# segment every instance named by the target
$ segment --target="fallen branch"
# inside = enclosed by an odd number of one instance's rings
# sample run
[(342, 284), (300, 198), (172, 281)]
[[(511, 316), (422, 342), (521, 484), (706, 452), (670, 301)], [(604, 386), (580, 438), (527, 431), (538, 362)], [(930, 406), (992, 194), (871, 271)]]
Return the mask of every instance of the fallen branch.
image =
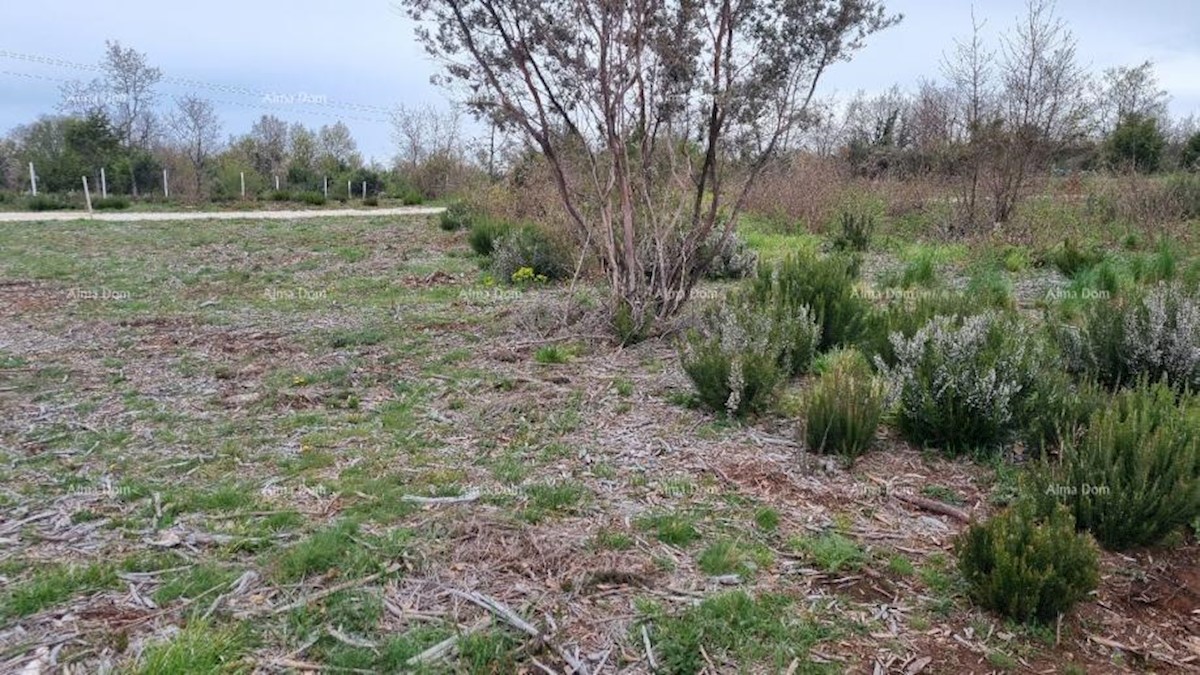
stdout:
[(971, 516), (965, 511), (938, 501), (917, 496), (906, 494), (902, 492), (896, 492), (892, 494), (899, 500), (918, 507), (922, 509), (950, 517), (965, 523), (971, 523)]
[(410, 667), (415, 667), (440, 660), (454, 653), (457, 649), (458, 642), (463, 638), (478, 632), (490, 626), (492, 622), (491, 615), (484, 617), (463, 631), (436, 644), (407, 660), (406, 665)]
[(395, 564), (383, 571), (357, 579), (350, 580), (330, 587), (282, 606), (262, 610), (250, 613), (251, 616), (261, 613), (279, 614), (305, 607), (314, 602), (344, 590), (359, 587), (374, 582), (386, 573), (392, 573), (399, 569), (399, 565)]
[(479, 499), (481, 495), (478, 491), (470, 491), (462, 495), (443, 497), (423, 497), (415, 495), (402, 495), (401, 501), (423, 504), (434, 505), (453, 504), (471, 502)]
[(452, 594), (475, 604), (494, 614), (498, 618), (541, 643), (551, 647), (578, 675), (589, 675), (589, 670), (581, 661), (573, 656), (563, 648), (552, 643), (550, 638), (498, 600), (477, 592), (465, 592), (454, 589), (449, 589)]

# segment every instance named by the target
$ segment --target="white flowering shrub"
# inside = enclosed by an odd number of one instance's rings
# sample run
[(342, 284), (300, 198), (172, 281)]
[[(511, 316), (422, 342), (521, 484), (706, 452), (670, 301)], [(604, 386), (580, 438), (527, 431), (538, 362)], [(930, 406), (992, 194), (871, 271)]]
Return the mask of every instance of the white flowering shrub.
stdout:
[[(704, 315), (701, 329), (689, 331), (679, 348), (682, 367), (695, 386), (699, 400), (709, 408), (737, 416), (760, 410), (769, 402), (777, 387), (788, 375), (788, 366), (792, 361), (793, 344), (797, 342), (807, 344), (810, 359), (819, 335), (819, 329), (805, 307), (788, 315), (757, 309), (752, 303), (730, 301)], [(808, 336), (797, 340), (796, 335)]]
[(957, 453), (975, 449), (994, 448), (1012, 438), (1022, 427), (1026, 399), (1034, 392), (1037, 375), (1043, 367), (1043, 346), (1015, 319), (989, 313), (965, 318), (936, 316), (909, 338), (897, 333), (891, 337), (896, 364), (891, 367), (877, 357), (876, 366), (890, 379), (899, 430), (912, 441)]
[(1154, 380), (1165, 379), (1178, 389), (1200, 390), (1200, 298), (1180, 285), (1162, 283), (1143, 293), (1093, 304), (1086, 311), (1082, 327), (1066, 326), (1059, 329), (1058, 340), (1068, 364), (1073, 371), (1090, 374), (1105, 385), (1115, 388), (1130, 384), (1145, 376)]

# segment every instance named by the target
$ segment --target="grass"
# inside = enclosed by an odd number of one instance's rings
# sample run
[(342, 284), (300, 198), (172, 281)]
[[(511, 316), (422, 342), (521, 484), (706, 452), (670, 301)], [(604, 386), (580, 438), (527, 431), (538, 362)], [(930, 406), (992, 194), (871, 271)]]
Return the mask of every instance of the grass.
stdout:
[[(648, 634), (662, 673), (698, 673), (707, 667), (706, 653), (710, 659), (731, 658), (744, 666), (759, 664), (778, 671), (786, 670), (794, 659), (806, 664), (807, 650), (817, 643), (830, 637), (828, 630), (809, 620), (793, 606), (791, 599), (780, 595), (764, 594), (754, 597), (741, 590), (709, 597), (693, 608), (670, 616), (657, 607), (649, 607), (644, 619), (649, 628)], [(796, 672), (825, 672), (813, 663)]]
[[(807, 660), (809, 647), (828, 640), (846, 641), (845, 654), (876, 653), (889, 645), (847, 616), (867, 609), (850, 594), (836, 595), (836, 609), (801, 600), (811, 580), (793, 567), (842, 576), (871, 568), (919, 589), (908, 626), (948, 631), (967, 606), (957, 573), (944, 557), (876, 548), (853, 533), (876, 505), (838, 516), (830, 531), (794, 537), (817, 516), (807, 501), (787, 498), (792, 471), (774, 472), (778, 448), (757, 451), (746, 435), (794, 418), (796, 410), (747, 424), (711, 420), (674, 381), (678, 364), (664, 339), (622, 350), (589, 338), (511, 354), (511, 344), (530, 339), (533, 304), (565, 290), (552, 284), (507, 301), (462, 303), (465, 286), (482, 275), (460, 232), (444, 232), (433, 222), (392, 218), (328, 219), (295, 222), (45, 223), (36, 228), (0, 223), (0, 308), (18, 307), (22, 333), (0, 353), (0, 397), (11, 417), (0, 428), (0, 506), (12, 513), (62, 512), (67, 517), (32, 521), (13, 534), (0, 563), (0, 623), (38, 632), (70, 615), (101, 616), (129, 598), (129, 583), (159, 608), (117, 635), (103, 622), (80, 622), (79, 651), (63, 650), (78, 671), (97, 671), (102, 652), (118, 672), (249, 672), (252, 658), (292, 653), (326, 671), (405, 672), (407, 660), (483, 615), (471, 605), (448, 619), (399, 621), (387, 604), (403, 605), (408, 576), (489, 593), (540, 627), (600, 625), (630, 665), (644, 653), (643, 624), (663, 672), (694, 672), (710, 658), (721, 672), (784, 672), (798, 658), (797, 673), (822, 670)], [(908, 282), (976, 292), (1017, 297), (1042, 252), (1038, 248), (956, 247), (898, 239), (894, 222), (882, 222), (863, 269), (914, 268)], [(428, 672), (516, 672), (531, 669), (531, 656), (561, 669), (555, 658), (507, 627), (496, 625), (461, 639), (458, 652)], [(1149, 239), (1077, 274), (1072, 283), (1096, 289), (1187, 277), (1193, 261), (1164, 253)], [(998, 504), (1016, 496), (1021, 468), (1009, 461), (978, 467), (970, 486), (948, 481), (938, 458), (918, 471), (927, 496), (955, 504), (981, 490)], [(766, 261), (826, 244), (793, 224), (752, 220), (742, 234)], [(991, 668), (1044, 648), (989, 643)], [(425, 505), (404, 498), (464, 495), (470, 489), (482, 493), (474, 502)], [(212, 604), (250, 571), (258, 576), (248, 593)], [(120, 298), (67, 297), (70, 289), (120, 291)], [(580, 605), (579, 572), (601, 581)], [(809, 381), (790, 382), (784, 400), (798, 400)], [(634, 616), (625, 599), (642, 593), (663, 603), (641, 602)], [(734, 593), (711, 577), (739, 576)], [(269, 610), (307, 598), (306, 606), (276, 614)], [(732, 289), (724, 282), (700, 288), (707, 295)], [(418, 283), (439, 271), (454, 283)]]
[(793, 549), (804, 554), (815, 563), (818, 568), (830, 574), (858, 569), (867, 559), (867, 555), (861, 546), (851, 539), (837, 532), (828, 532), (813, 536), (807, 536), (794, 539), (791, 543)]

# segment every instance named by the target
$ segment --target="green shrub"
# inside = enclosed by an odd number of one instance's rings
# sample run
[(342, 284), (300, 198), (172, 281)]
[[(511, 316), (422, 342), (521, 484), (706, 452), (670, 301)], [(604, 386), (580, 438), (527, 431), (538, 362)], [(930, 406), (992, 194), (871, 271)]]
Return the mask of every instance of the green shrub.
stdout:
[(415, 205), (419, 205), (424, 202), (424, 198), (420, 192), (414, 189), (410, 188), (403, 191), (399, 194), (399, 198), (402, 204), (406, 206)]
[(25, 202), (25, 208), (29, 211), (39, 212), (61, 210), (72, 208), (70, 204), (65, 200), (45, 195), (39, 195), (35, 197), (29, 197)]
[(1108, 407), (1096, 412), (1080, 441), (1067, 440), (1057, 463), (1046, 462), (1032, 477), (1029, 495), (1046, 513), (1060, 502), (1069, 506), (1078, 527), (1089, 530), (1105, 547), (1115, 550), (1154, 544), (1200, 515), (1200, 412), (1195, 397), (1188, 395), (1177, 401), (1177, 394), (1165, 383), (1141, 382), (1134, 388), (1117, 394)]
[(836, 255), (823, 258), (807, 255), (788, 257), (774, 267), (760, 267), (750, 289), (750, 297), (759, 305), (772, 308), (779, 315), (797, 311), (801, 307), (808, 307), (820, 326), (819, 350), (824, 351), (837, 346), (851, 346), (861, 337), (871, 304), (856, 290), (859, 262), (856, 257)]
[(375, 207), (379, 206), (379, 201), (378, 197), (373, 196), (369, 196), (362, 200), (362, 205), (365, 207)]
[(1088, 374), (1109, 387), (1118, 388), (1145, 376), (1153, 380), (1165, 378), (1178, 389), (1200, 390), (1200, 297), (1179, 284), (1159, 284), (1154, 288), (1087, 304), (1081, 325), (1058, 325), (1053, 332), (1072, 372)]
[(782, 364), (789, 362), (790, 340), (783, 338), (797, 331), (815, 332), (815, 324), (803, 310), (788, 318), (763, 310), (750, 303), (732, 300), (705, 312), (699, 329), (690, 329), (680, 346), (680, 358), (683, 369), (694, 385), (700, 402), (713, 410), (737, 416), (762, 410), (772, 398), (777, 387), (788, 375)]
[(883, 364), (890, 366), (897, 363), (891, 337), (895, 333), (904, 338), (910, 338), (935, 316), (962, 317), (974, 316), (988, 311), (993, 308), (964, 294), (950, 291), (920, 293), (911, 301), (903, 294), (891, 297), (886, 304), (878, 308), (872, 308), (863, 325), (858, 344), (865, 355), (872, 359), (878, 358)]
[(1184, 173), (1171, 175), (1167, 180), (1167, 191), (1171, 202), (1174, 206), (1179, 218), (1186, 220), (1200, 218), (1200, 174), (1195, 173), (1189, 174)]
[(1027, 453), (1033, 456), (1042, 456), (1048, 451), (1060, 446), (1063, 439), (1075, 439), (1087, 425), (1092, 415), (1106, 403), (1107, 399), (1102, 389), (1089, 379), (1077, 384), (1062, 368), (1045, 368), (1036, 378), (1028, 396), (1023, 399), (1019, 416), (1024, 421), (1021, 437)]
[(866, 211), (843, 210), (838, 215), (840, 231), (833, 241), (834, 250), (863, 252), (868, 249), (876, 224), (874, 214)]
[(970, 598), (981, 606), (1018, 621), (1050, 623), (1095, 589), (1099, 580), (1099, 558), (1097, 548), (1089, 535), (1076, 533), (1074, 520), (1066, 509), (1054, 509), (1045, 520), (1039, 520), (1035, 509), (1022, 502), (982, 524), (974, 524), (955, 542), (959, 568), (968, 586)]
[(531, 269), (533, 277), (542, 277), (546, 280), (558, 280), (570, 275), (572, 262), (570, 254), (562, 245), (552, 239), (542, 230), (536, 226), (528, 225), (520, 228), (512, 228), (494, 241), (491, 256), (491, 271), (498, 278), (508, 282), (515, 281), (514, 277), (521, 269)]
[(131, 205), (127, 198), (119, 196), (114, 196), (110, 197), (97, 199), (93, 203), (94, 210), (121, 210), (126, 209)]
[(474, 211), (466, 202), (460, 201), (456, 201), (451, 204), (440, 214), (439, 221), (439, 225), (442, 230), (449, 231), (453, 231), (466, 230), (471, 228), (476, 216)]
[(909, 339), (893, 335), (896, 365), (889, 367), (880, 360), (877, 364), (885, 372), (898, 399), (897, 421), (900, 431), (911, 441), (957, 453), (975, 449), (993, 449), (1013, 438), (1023, 425), (1024, 400), (1034, 388), (1037, 375), (1044, 368), (1042, 343), (1033, 339), (1028, 328), (1015, 319), (989, 313), (960, 319), (941, 316), (933, 318)]
[(509, 223), (488, 218), (481, 218), (473, 221), (468, 237), (468, 242), (474, 252), (481, 256), (491, 256), (494, 249), (496, 240), (509, 232), (514, 227)]
[(291, 201), (292, 198), (291, 193), (286, 190), (273, 190), (268, 195), (269, 201), (282, 202)]
[(873, 441), (885, 404), (884, 382), (876, 377), (862, 354), (851, 349), (832, 354), (827, 361), (827, 367), (805, 400), (805, 441), (810, 450), (821, 453), (833, 453), (852, 460), (868, 450)]
[(323, 206), (327, 201), (323, 193), (314, 191), (305, 191), (307, 192), (302, 192), (297, 195), (299, 201), (308, 205), (315, 206)]
[(1073, 278), (1078, 274), (1100, 263), (1107, 255), (1103, 249), (1093, 246), (1086, 249), (1079, 248), (1072, 239), (1064, 239), (1063, 243), (1045, 254), (1044, 261), (1054, 266), (1066, 277)]
[(705, 270), (705, 277), (711, 280), (736, 280), (751, 276), (755, 271), (758, 259), (757, 253), (746, 244), (736, 231), (732, 232), (727, 240), (723, 237), (724, 232), (714, 227), (698, 254), (701, 260), (710, 255), (710, 261)]

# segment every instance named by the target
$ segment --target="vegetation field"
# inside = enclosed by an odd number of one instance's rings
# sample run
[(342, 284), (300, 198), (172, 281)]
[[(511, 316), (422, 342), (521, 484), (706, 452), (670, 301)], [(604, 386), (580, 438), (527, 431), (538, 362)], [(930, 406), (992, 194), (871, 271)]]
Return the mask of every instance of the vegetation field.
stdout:
[[(440, 230), (434, 218), (328, 219), (282, 222), (0, 224), (0, 672), (42, 672), (587, 672), (1182, 672), (1200, 660), (1200, 549), (1190, 535), (1167, 548), (1104, 553), (1098, 589), (1058, 622), (1030, 629), (973, 606), (954, 558), (955, 536), (1012, 499), (1019, 479), (1011, 461), (957, 459), (907, 443), (886, 426), (874, 447), (851, 466), (804, 451), (796, 414), (812, 376), (790, 383), (773, 411), (738, 422), (698, 408), (672, 335), (618, 348), (597, 318), (604, 297), (587, 283), (495, 285), (460, 233)], [(998, 256), (974, 248), (895, 243), (866, 256), (864, 289), (949, 288), (990, 283), (1029, 315), (1071, 283), (1053, 266), (1026, 264), (1022, 250)], [(823, 242), (751, 221), (745, 237), (765, 260)], [(732, 282), (708, 282), (697, 295), (719, 297)], [(1157, 255), (1150, 244), (1120, 260)]]

